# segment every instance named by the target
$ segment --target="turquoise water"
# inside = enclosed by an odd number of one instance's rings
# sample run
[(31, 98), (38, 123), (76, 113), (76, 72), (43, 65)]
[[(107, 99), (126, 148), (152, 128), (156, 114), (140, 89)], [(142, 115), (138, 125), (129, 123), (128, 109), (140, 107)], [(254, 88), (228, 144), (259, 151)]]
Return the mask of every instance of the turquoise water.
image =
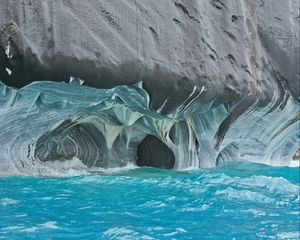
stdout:
[(12, 177), (6, 177), (0, 178), (0, 239), (223, 239), (299, 239), (299, 168), (270, 167), (263, 165), (244, 163), (236, 163), (210, 170), (184, 171), (176, 171), (140, 168), (107, 173), (95, 173), (64, 178)]

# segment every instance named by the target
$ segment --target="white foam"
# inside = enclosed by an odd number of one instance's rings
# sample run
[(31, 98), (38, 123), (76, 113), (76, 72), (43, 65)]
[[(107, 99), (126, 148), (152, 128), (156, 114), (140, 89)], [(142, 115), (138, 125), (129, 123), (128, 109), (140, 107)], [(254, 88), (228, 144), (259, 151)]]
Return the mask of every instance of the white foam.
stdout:
[(137, 240), (141, 239), (148, 240), (153, 240), (155, 239), (151, 237), (146, 235), (141, 234), (137, 232), (124, 227), (116, 227), (106, 230), (103, 234), (103, 236), (106, 238), (110, 238), (120, 240)]
[(274, 193), (287, 195), (288, 194), (295, 195), (299, 195), (299, 186), (296, 185), (291, 183), (287, 180), (285, 178), (279, 177), (258, 176), (251, 176), (253, 177), (238, 180), (238, 184), (243, 186), (243, 187), (247, 186), (248, 187), (255, 187), (264, 188), (268, 190), (269, 192)]
[(139, 167), (131, 163), (127, 164), (127, 165), (123, 167), (107, 168), (103, 168), (97, 167), (89, 168), (88, 171), (91, 172), (105, 173), (109, 174), (121, 172), (126, 171), (133, 170), (139, 168)]
[[(18, 171), (14, 171), (13, 174), (8, 175), (20, 176), (32, 176), (53, 177), (68, 177), (81, 176), (88, 175), (92, 173), (109, 174), (115, 174), (120, 172), (124, 172), (138, 168), (135, 164), (130, 163), (123, 167), (107, 168), (93, 167), (89, 168), (85, 165), (77, 158), (73, 158), (73, 159), (61, 161), (61, 160), (48, 161), (48, 162), (36, 164), (32, 170), (26, 168), (26, 174)], [(2, 175), (0, 172), (0, 177)], [(7, 176), (7, 175), (3, 175), (3, 176)]]
[(42, 229), (48, 229), (52, 230), (59, 229), (58, 225), (57, 227), (57, 222), (55, 221), (49, 221), (41, 224), (39, 224), (35, 226), (25, 228), (20, 230), (20, 232), (22, 232), (31, 233), (36, 232)]
[(267, 214), (265, 212), (255, 209), (249, 209), (243, 212), (248, 213), (254, 214), (252, 215), (255, 217), (265, 216)]
[(24, 232), (31, 233), (36, 232), (38, 229), (38, 227), (34, 227), (36, 226), (27, 228), (21, 230), (20, 232)]
[(292, 160), (290, 163), (289, 167), (300, 167), (300, 159), (296, 159), (298, 160)]
[(0, 204), (5, 207), (9, 205), (16, 205), (20, 203), (20, 201), (18, 200), (7, 198), (3, 198), (0, 200)]
[(55, 221), (49, 221), (42, 224), (37, 225), (41, 227), (43, 228), (52, 229), (56, 229), (60, 228), (57, 226), (57, 222)]
[(276, 235), (278, 239), (299, 239), (300, 237), (300, 233), (298, 232), (284, 232), (280, 233)]
[(229, 200), (233, 200), (241, 202), (242, 201), (254, 202), (263, 203), (270, 203), (268, 204), (274, 203), (274, 200), (262, 194), (254, 192), (247, 190), (238, 190), (231, 187), (229, 187), (223, 190), (217, 190), (215, 194), (217, 195), (221, 195), (228, 199)]
[(22, 226), (9, 226), (7, 227), (1, 228), (0, 230), (4, 232), (9, 231), (13, 231), (18, 230), (22, 228)]

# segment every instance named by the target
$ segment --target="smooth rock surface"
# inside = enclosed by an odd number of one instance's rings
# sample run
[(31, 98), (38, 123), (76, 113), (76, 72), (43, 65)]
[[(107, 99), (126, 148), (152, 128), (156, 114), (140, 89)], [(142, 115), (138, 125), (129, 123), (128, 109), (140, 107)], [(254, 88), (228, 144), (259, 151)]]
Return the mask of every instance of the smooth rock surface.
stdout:
[(142, 81), (151, 98), (151, 109), (159, 109), (163, 104), (162, 113), (168, 113), (184, 102), (194, 89), (198, 94), (205, 86), (205, 92), (197, 99), (204, 104), (213, 100), (215, 104), (242, 101), (239, 114), (249, 107), (255, 100), (259, 100), (263, 106), (274, 96), (281, 102), (284, 91), (290, 91), (295, 99), (299, 100), (299, 0), (286, 1), (278, 0), (236, 0), (232, 1), (218, 0), (168, 0), (164, 1), (142, 0), (107, 0), (97, 1), (63, 0), (59, 1), (31, 0), (2, 0), (0, 10), (0, 77), (7, 85), (20, 87), (37, 80), (68, 81), (70, 76), (76, 76), (85, 80), (85, 85), (101, 88), (110, 88), (117, 85)]
[[(138, 165), (177, 169), (213, 167), (237, 160), (242, 160), (282, 166), (297, 166), (300, 162), (293, 160), (300, 144), (299, 117), (299, 0), (265, 0), (204, 0), (166, 0), (162, 1), (146, 0), (113, 0), (91, 1), (2, 0), (0, 11), (0, 80), (0, 138), (0, 175), (52, 175), (65, 169), (110, 168)], [(156, 141), (147, 139), (150, 134)]]

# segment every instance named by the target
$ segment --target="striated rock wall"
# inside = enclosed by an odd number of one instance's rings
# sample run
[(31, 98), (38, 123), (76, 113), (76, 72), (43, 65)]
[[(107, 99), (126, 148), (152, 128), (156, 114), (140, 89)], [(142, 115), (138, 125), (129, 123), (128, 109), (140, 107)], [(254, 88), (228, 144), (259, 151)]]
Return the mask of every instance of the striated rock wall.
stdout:
[[(144, 81), (144, 86), (150, 95), (152, 109), (159, 109), (165, 101), (163, 112), (168, 113), (183, 102), (196, 86), (199, 93), (203, 85), (206, 91), (198, 99), (203, 103), (214, 100), (216, 104), (227, 102), (237, 102), (243, 99), (243, 110), (255, 100), (260, 99), (263, 105), (276, 95), (281, 100), (284, 90), (290, 91), (295, 98), (299, 100), (299, 0), (284, 1), (280, 0), (235, 0), (231, 1), (221, 0), (168, 0), (164, 1), (144, 0), (91, 0), (87, 1), (75, 0), (58, 0), (54, 1), (42, 0), (2, 0), (0, 10), (0, 78), (8, 85), (20, 87), (37, 80), (68, 81), (70, 76), (76, 76), (84, 79), (86, 85), (102, 88), (110, 88), (118, 85)], [(6, 67), (12, 71), (11, 75), (7, 74)]]
[[(299, 113), (299, 0), (180, 0), (93, 0), (88, 1), (76, 0), (2, 0), (0, 10), (0, 80), (0, 142), (0, 175), (31, 174), (51, 175), (55, 171), (62, 171), (74, 167), (121, 167), (130, 164), (167, 168), (212, 167), (233, 160), (246, 160), (274, 165), (299, 165), (299, 161), (292, 161), (300, 143)], [(69, 82), (70, 76), (74, 76), (69, 85), (61, 82)]]

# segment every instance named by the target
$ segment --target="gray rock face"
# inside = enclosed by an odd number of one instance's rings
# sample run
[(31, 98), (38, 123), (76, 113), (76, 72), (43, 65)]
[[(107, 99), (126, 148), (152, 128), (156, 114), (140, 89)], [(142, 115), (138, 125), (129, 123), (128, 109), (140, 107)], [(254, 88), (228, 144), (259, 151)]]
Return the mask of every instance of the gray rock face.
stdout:
[(290, 91), (293, 97), (299, 100), (299, 0), (288, 1), (274, 0), (239, 1), (211, 0), (200, 1), (192, 0), (168, 0), (164, 1), (142, 0), (92, 0), (88, 1), (72, 0), (51, 1), (29, 0), (18, 1), (12, 0), (2, 0), (0, 11), (0, 78), (8, 85), (20, 87), (37, 80), (67, 81), (70, 76), (77, 76), (85, 80), (85, 85), (101, 88), (110, 88), (114, 86), (142, 81), (151, 98), (151, 109), (158, 109), (165, 103), (161, 113), (168, 113), (184, 102), (194, 89), (199, 93), (204, 85), (206, 92), (198, 98), (203, 104), (212, 100), (217, 104), (242, 102), (240, 111), (244, 111), (250, 104), (259, 99), (263, 105), (275, 96), (281, 101), (283, 91)]
[[(234, 160), (245, 160), (274, 165), (300, 165), (292, 160), (299, 147), (300, 140), (299, 123), (299, 84), (300, 80), (299, 61), (299, 0), (104, 0), (21, 0), (2, 0), (0, 11), (0, 78), (4, 83), (0, 82), (0, 174), (40, 174), (48, 175), (72, 166), (109, 168), (125, 166), (129, 164), (166, 168), (212, 167)], [(70, 76), (74, 77), (69, 85), (61, 82), (69, 82)]]

